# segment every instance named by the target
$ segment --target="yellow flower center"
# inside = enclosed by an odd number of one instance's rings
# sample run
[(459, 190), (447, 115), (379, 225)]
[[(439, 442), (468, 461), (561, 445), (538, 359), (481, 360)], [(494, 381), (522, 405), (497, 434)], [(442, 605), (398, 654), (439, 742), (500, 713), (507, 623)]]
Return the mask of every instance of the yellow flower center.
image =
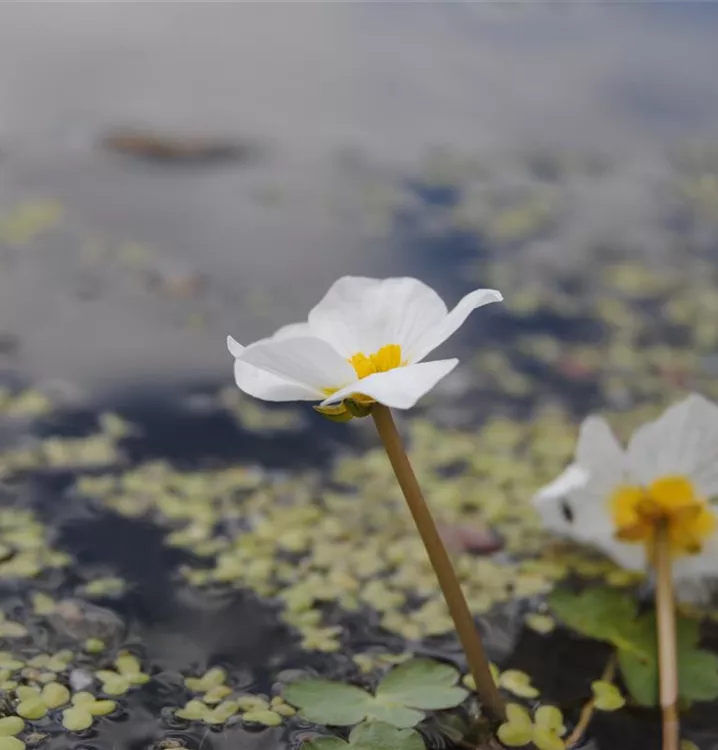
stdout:
[(691, 482), (683, 476), (666, 476), (656, 480), (647, 487), (626, 485), (616, 490), (610, 500), (611, 513), (616, 530), (616, 538), (625, 542), (639, 542), (647, 544), (650, 555), (656, 531), (660, 524), (666, 524), (672, 555), (693, 554), (700, 552), (706, 539), (717, 530), (715, 516), (704, 499), (698, 497)]
[[(368, 355), (360, 352), (351, 356), (348, 360), (354, 369), (359, 380), (376, 373), (385, 372), (403, 366), (401, 346), (396, 344), (390, 344), (382, 347), (375, 353)], [(330, 406), (314, 406), (315, 410), (328, 416), (341, 419), (343, 417), (351, 418), (348, 414), (347, 406), (343, 402)], [(362, 407), (367, 407), (374, 403), (373, 399), (359, 393), (354, 393), (347, 398)], [(324, 393), (328, 396), (332, 395), (338, 390), (334, 388), (325, 388)]]
[(388, 371), (402, 366), (401, 351), (401, 346), (396, 344), (390, 344), (382, 347), (375, 353), (367, 356), (361, 352), (353, 355), (348, 360), (353, 367), (359, 379), (364, 378), (372, 374)]

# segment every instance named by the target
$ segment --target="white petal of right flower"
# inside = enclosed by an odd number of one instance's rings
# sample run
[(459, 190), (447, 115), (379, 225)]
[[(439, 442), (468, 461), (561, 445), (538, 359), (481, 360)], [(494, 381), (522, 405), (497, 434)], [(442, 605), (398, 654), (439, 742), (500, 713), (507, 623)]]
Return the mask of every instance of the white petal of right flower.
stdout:
[(692, 394), (682, 401), (668, 408), (658, 419), (639, 428), (634, 434), (628, 446), (628, 458), (631, 472), (641, 484), (647, 485), (661, 476), (676, 475), (688, 477), (702, 496), (707, 498), (718, 494), (718, 406), (700, 395)]

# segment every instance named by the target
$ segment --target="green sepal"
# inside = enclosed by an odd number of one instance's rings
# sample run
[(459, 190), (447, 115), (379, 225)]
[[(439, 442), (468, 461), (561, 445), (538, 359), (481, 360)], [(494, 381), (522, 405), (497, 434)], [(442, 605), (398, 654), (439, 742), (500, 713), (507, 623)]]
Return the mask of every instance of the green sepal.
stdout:
[(371, 411), (372, 404), (363, 405), (351, 399), (346, 399), (343, 403), (351, 414), (355, 417), (360, 418), (368, 416)]

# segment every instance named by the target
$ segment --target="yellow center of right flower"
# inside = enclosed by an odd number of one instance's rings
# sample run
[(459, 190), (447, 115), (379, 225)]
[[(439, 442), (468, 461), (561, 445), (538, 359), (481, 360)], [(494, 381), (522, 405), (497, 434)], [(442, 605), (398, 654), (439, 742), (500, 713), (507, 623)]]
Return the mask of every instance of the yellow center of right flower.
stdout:
[(683, 476), (664, 476), (646, 487), (626, 485), (616, 490), (610, 500), (611, 513), (616, 530), (616, 538), (625, 542), (647, 543), (650, 552), (658, 525), (666, 525), (672, 555), (696, 554), (700, 552), (706, 539), (716, 531), (716, 518), (705, 500), (697, 495), (691, 482)]

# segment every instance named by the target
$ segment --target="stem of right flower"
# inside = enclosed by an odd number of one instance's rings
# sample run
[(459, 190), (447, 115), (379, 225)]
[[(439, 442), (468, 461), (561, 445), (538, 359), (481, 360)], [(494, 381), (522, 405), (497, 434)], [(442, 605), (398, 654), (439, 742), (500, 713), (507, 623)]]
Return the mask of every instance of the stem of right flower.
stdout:
[(655, 602), (657, 629), (659, 673), (659, 692), (662, 715), (662, 750), (679, 750), (679, 723), (677, 706), (678, 694), (678, 666), (676, 636), (676, 623), (671, 556), (667, 525), (661, 522), (656, 531), (654, 549), (654, 564), (656, 576)]
[(506, 719), (505, 704), (492, 677), (487, 657), (452, 563), (439, 534), (429, 509), (424, 499), (389, 408), (377, 403), (372, 406), (371, 413), (380, 437), (420, 535), (437, 578), (466, 657), (468, 665), (475, 682), (477, 694), (494, 716), (499, 719)]

